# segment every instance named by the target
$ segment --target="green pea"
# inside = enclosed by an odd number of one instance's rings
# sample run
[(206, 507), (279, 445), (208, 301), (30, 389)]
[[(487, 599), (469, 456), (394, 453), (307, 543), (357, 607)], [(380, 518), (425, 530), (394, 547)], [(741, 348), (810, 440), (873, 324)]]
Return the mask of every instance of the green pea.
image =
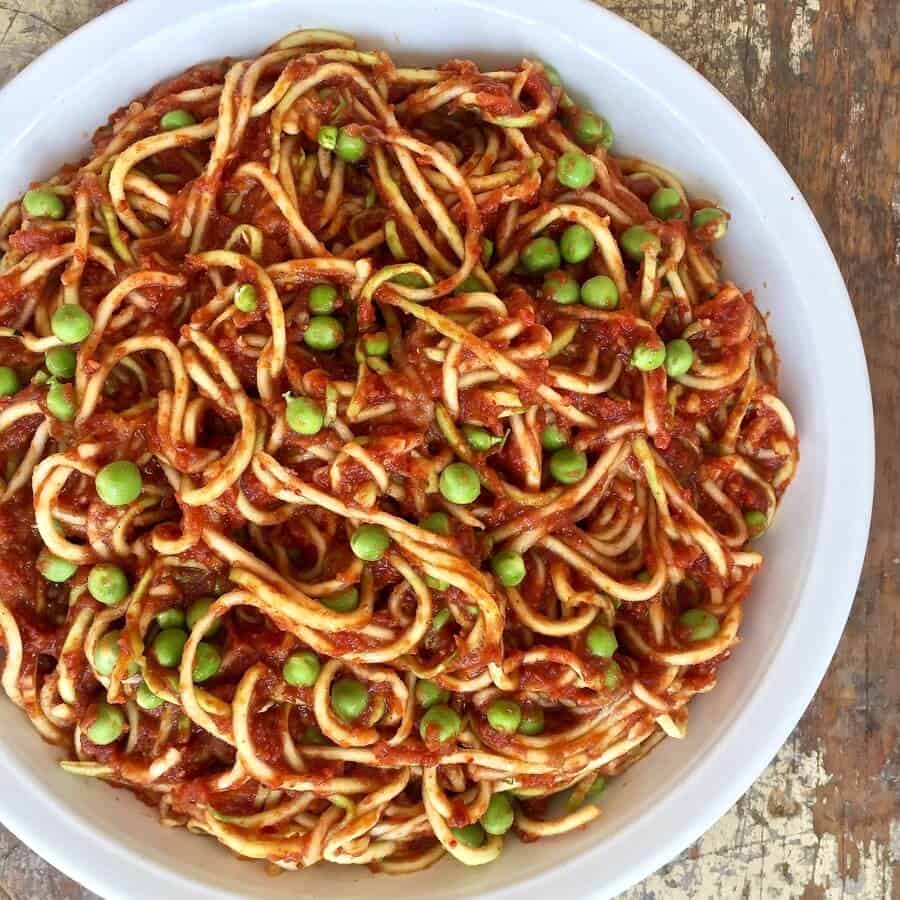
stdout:
[(692, 217), (692, 225), (695, 230), (702, 230), (704, 237), (714, 240), (721, 239), (727, 233), (728, 221), (727, 215), (723, 210), (712, 207), (708, 207), (696, 211)]
[(466, 425), (462, 429), (468, 443), (473, 449), (480, 452), (484, 452), (489, 450), (496, 445), (502, 442), (502, 439), (490, 433), (487, 429), (478, 426)]
[(422, 529), (444, 536), (449, 536), (451, 532), (450, 525), (450, 519), (447, 513), (440, 511), (429, 513), (419, 524)]
[(303, 336), (305, 342), (311, 349), (325, 351), (334, 349), (340, 345), (344, 336), (344, 329), (340, 322), (332, 316), (322, 315), (316, 315), (310, 318), (306, 331)]
[(522, 714), (521, 708), (517, 702), (511, 699), (499, 698), (491, 702), (487, 710), (487, 719), (493, 729), (511, 734), (516, 732), (521, 724)]
[(562, 184), (574, 190), (579, 190), (587, 187), (593, 182), (595, 175), (594, 166), (590, 159), (582, 153), (570, 151), (561, 155), (557, 161), (556, 174), (558, 181)]
[(446, 591), (450, 586), (449, 582), (435, 578), (428, 574), (425, 579), (427, 586), (433, 590), (440, 591)]
[(345, 128), (340, 128), (336, 143), (335, 150), (338, 156), (347, 163), (355, 163), (362, 159), (366, 152), (366, 141), (360, 136), (349, 133)]
[(482, 238), (482, 249), (481, 258), (483, 265), (488, 266), (494, 254), (494, 242), (488, 238)]
[(679, 338), (671, 341), (666, 345), (665, 354), (665, 367), (669, 376), (678, 377), (688, 372), (693, 362), (693, 351), (690, 343), (686, 340)]
[(359, 601), (359, 593), (357, 588), (352, 586), (330, 597), (321, 598), (321, 603), (328, 608), (334, 611), (344, 613), (353, 611), (358, 607)]
[(360, 559), (371, 562), (380, 560), (390, 545), (390, 537), (383, 527), (371, 524), (366, 524), (357, 529), (351, 537), (350, 542), (353, 553)]
[(125, 598), (129, 591), (129, 583), (125, 572), (119, 567), (112, 564), (98, 564), (93, 567), (88, 576), (87, 584), (90, 594), (97, 600), (106, 605), (115, 605)]
[(240, 311), (246, 313), (252, 313), (258, 308), (258, 298), (255, 286), (249, 283), (242, 283), (237, 288), (234, 295), (234, 305)]
[(586, 645), (588, 650), (592, 655), (605, 658), (611, 658), (617, 649), (618, 643), (614, 631), (611, 629), (602, 625), (596, 625), (589, 629), (586, 638)]
[[(203, 597), (193, 602), (188, 608), (186, 616), (184, 620), (189, 631), (193, 629), (198, 621), (206, 615), (215, 600), (210, 597)], [(207, 636), (213, 636), (221, 630), (222, 624), (221, 618), (217, 618), (207, 632)]]
[(140, 496), (143, 486), (141, 473), (137, 466), (129, 460), (118, 460), (103, 467), (98, 473), (95, 480), (95, 486), (98, 494), (105, 503), (112, 506), (122, 506), (131, 503)]
[(564, 231), (560, 239), (560, 249), (563, 260), (571, 264), (577, 264), (589, 258), (595, 249), (595, 240), (589, 229), (579, 224), (573, 224)]
[(87, 736), (95, 744), (103, 746), (113, 743), (122, 735), (125, 725), (124, 715), (120, 709), (106, 703), (99, 703), (95, 719), (87, 731)]
[(599, 275), (586, 280), (581, 287), (581, 299), (584, 304), (592, 308), (607, 310), (613, 310), (617, 308), (619, 301), (619, 293), (614, 281), (606, 275)]
[(23, 205), (28, 215), (32, 217), (40, 217), (58, 220), (63, 218), (65, 214), (65, 209), (62, 199), (53, 191), (45, 189), (31, 189), (23, 196)]
[(69, 344), (79, 343), (89, 336), (93, 328), (93, 320), (89, 313), (77, 304), (62, 304), (54, 313), (51, 319), (51, 329), (55, 337), (64, 343)]
[(454, 289), (454, 294), (461, 294), (474, 293), (483, 291), (485, 287), (479, 279), (475, 276), (470, 274)]
[(553, 451), (558, 450), (566, 446), (567, 442), (566, 434), (555, 424), (550, 424), (543, 429), (541, 435), (541, 444), (544, 449), (548, 451)]
[(545, 726), (545, 717), (543, 707), (530, 704), (523, 709), (521, 722), (518, 729), (519, 733), (528, 736), (535, 736), (543, 733)]
[(309, 687), (313, 686), (318, 679), (321, 669), (321, 664), (317, 656), (312, 651), (304, 651), (295, 653), (288, 657), (282, 668), (282, 676), (289, 685)]
[(556, 242), (548, 237), (539, 237), (528, 242), (521, 252), (521, 261), (527, 271), (533, 274), (541, 274), (560, 267), (560, 254)]
[(750, 537), (757, 537), (765, 531), (768, 525), (768, 519), (764, 512), (757, 510), (750, 510), (744, 513), (744, 519), (750, 533)]
[(390, 281), (410, 288), (419, 289), (427, 287), (428, 283), (420, 273), (416, 272), (403, 272), (392, 277)]
[(56, 583), (66, 582), (77, 570), (78, 566), (53, 554), (49, 550), (43, 549), (38, 556), (36, 566), (41, 575), (47, 580)]
[(480, 494), (481, 487), (477, 472), (473, 467), (465, 463), (457, 462), (449, 465), (442, 470), (439, 481), (439, 488), (443, 497), (450, 502), (462, 505), (474, 502)]
[(487, 809), (480, 819), (481, 824), (486, 832), (493, 835), (503, 835), (509, 830), (513, 823), (514, 813), (512, 805), (506, 793), (493, 793)]
[(286, 407), (285, 420), (289, 428), (296, 433), (307, 436), (315, 435), (324, 427), (324, 411), (316, 401), (308, 397), (291, 397), (287, 400)]
[(0, 396), (10, 396), (18, 392), (20, 386), (20, 382), (17, 374), (12, 368), (5, 366), (0, 366)]
[(650, 211), (659, 219), (668, 220), (682, 217), (682, 204), (681, 197), (677, 190), (669, 187), (661, 187), (653, 194), (649, 202)]
[(145, 681), (142, 681), (138, 687), (136, 693), (136, 701), (139, 707), (145, 710), (152, 710), (159, 707), (164, 703), (163, 699), (154, 693), (149, 687)]
[(335, 287), (328, 283), (321, 283), (313, 286), (310, 291), (308, 297), (308, 305), (310, 312), (317, 315), (328, 314), (335, 310), (337, 302), (337, 291)]
[(604, 681), (605, 687), (609, 690), (613, 690), (617, 688), (621, 680), (622, 674), (620, 666), (613, 660), (609, 660), (604, 677)]
[(452, 835), (462, 844), (473, 849), (481, 847), (484, 843), (486, 839), (484, 830), (480, 824), (475, 823), (461, 828), (451, 828)]
[(325, 745), (329, 743), (327, 739), (318, 727), (311, 725), (305, 728), (302, 739), (302, 743), (310, 745)]
[(720, 627), (717, 618), (707, 611), (699, 608), (692, 608), (683, 612), (679, 618), (679, 622), (687, 631), (689, 641), (698, 641), (707, 640), (715, 636), (718, 632)]
[(182, 109), (169, 110), (160, 118), (160, 126), (166, 131), (178, 129), (196, 124), (196, 119), (189, 111)]
[(647, 372), (652, 371), (660, 367), (664, 363), (666, 355), (666, 351), (664, 346), (651, 346), (644, 343), (640, 343), (634, 347), (632, 354), (631, 361), (632, 365), (639, 370)]
[(192, 671), (192, 679), (194, 683), (202, 683), (213, 677), (220, 671), (222, 659), (219, 650), (213, 645), (202, 640), (197, 646)]
[(49, 350), (45, 356), (45, 364), (50, 374), (58, 378), (70, 378), (74, 376), (76, 369), (77, 361), (77, 357), (74, 351), (70, 347), (67, 346), (63, 347), (56, 347)]
[(331, 687), (331, 702), (336, 714), (346, 722), (351, 722), (359, 718), (367, 708), (368, 702), (368, 693), (364, 685), (353, 679), (343, 678), (336, 681)]
[(416, 682), (415, 693), (416, 700), (423, 708), (428, 709), (438, 703), (445, 703), (449, 697), (449, 693), (431, 680), (421, 679)]
[(183, 628), (186, 620), (184, 611), (180, 608), (176, 607), (172, 607), (161, 611), (156, 615), (156, 621), (161, 629), (166, 629)]
[(53, 416), (61, 421), (68, 422), (75, 418), (76, 410), (75, 406), (71, 399), (71, 391), (66, 386), (55, 381), (51, 381), (46, 398), (47, 409)]
[(337, 145), (338, 137), (338, 130), (337, 126), (331, 125), (324, 125), (319, 128), (317, 136), (317, 141), (320, 146), (327, 150), (334, 150)]
[(657, 236), (641, 226), (632, 226), (622, 233), (619, 239), (620, 244), (627, 257), (639, 263), (644, 258), (645, 249), (658, 252), (661, 245)]
[(384, 357), (388, 355), (390, 348), (389, 340), (387, 336), (384, 332), (377, 332), (377, 333), (365, 336), (363, 340), (364, 351), (367, 356)]
[(426, 742), (430, 740), (443, 743), (457, 736), (461, 728), (461, 721), (459, 715), (451, 708), (443, 703), (439, 703), (430, 707), (422, 717), (420, 725), (420, 735)]
[(571, 274), (563, 270), (553, 270), (546, 275), (542, 287), (542, 291), (545, 297), (561, 305), (567, 305), (577, 302), (579, 295), (579, 287), (578, 283)]
[(120, 633), (117, 629), (106, 633), (95, 643), (93, 655), (93, 662), (96, 669), (101, 675), (108, 676), (112, 673), (119, 658), (121, 651), (119, 644)]
[(171, 668), (177, 667), (180, 663), (186, 641), (188, 636), (186, 632), (177, 628), (168, 628), (159, 632), (152, 644), (153, 651), (160, 665)]
[(526, 573), (525, 563), (522, 554), (511, 550), (505, 550), (494, 555), (491, 560), (491, 568), (498, 579), (504, 586), (513, 587), (518, 585), (524, 580)]
[(577, 142), (590, 147), (598, 144), (608, 149), (611, 145), (614, 137), (612, 128), (604, 117), (588, 111), (579, 111), (573, 122), (573, 128)]
[(585, 476), (587, 469), (587, 458), (585, 453), (567, 447), (554, 452), (550, 459), (549, 466), (552, 477), (561, 484), (573, 484), (578, 482)]

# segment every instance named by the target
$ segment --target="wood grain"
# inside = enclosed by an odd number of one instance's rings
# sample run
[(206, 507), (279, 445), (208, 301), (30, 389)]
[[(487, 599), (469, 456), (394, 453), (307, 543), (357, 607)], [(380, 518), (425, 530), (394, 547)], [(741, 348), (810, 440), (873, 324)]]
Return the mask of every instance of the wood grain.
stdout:
[[(751, 790), (696, 844), (655, 875), (623, 894), (621, 900), (703, 900), (724, 897), (885, 900), (900, 895), (900, 665), (900, 519), (897, 500), (900, 490), (900, 46), (900, 4), (895, 0), (605, 0), (604, 4), (668, 45), (713, 82), (759, 130), (797, 181), (818, 218), (847, 280), (866, 347), (876, 412), (878, 470), (871, 542), (851, 619), (825, 681), (793, 735)], [(115, 0), (0, 0), (0, 82), (5, 81), (43, 50), (88, 19), (117, 4)], [(58, 873), (0, 827), (0, 900), (85, 900), (93, 895)]]

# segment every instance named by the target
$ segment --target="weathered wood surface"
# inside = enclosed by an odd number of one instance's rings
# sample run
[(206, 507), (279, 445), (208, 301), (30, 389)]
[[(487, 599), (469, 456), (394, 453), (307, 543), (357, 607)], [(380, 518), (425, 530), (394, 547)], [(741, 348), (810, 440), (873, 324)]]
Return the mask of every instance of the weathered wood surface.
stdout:
[[(808, 898), (884, 900), (900, 895), (900, 684), (898, 610), (900, 603), (900, 443), (900, 3), (896, 0), (607, 0), (603, 3), (670, 46), (723, 91), (769, 142), (804, 192), (828, 237), (848, 284), (866, 344), (877, 416), (878, 481), (870, 547), (851, 619), (826, 680), (794, 734), (752, 789), (700, 840), (675, 861), (622, 896), (622, 900), (715, 900), (719, 898)], [(0, 4), (0, 82), (7, 80), (41, 51), (84, 22), (115, 4), (117, 0), (3, 0)], [(81, 900), (93, 896), (51, 868), (0, 827), (0, 900)]]

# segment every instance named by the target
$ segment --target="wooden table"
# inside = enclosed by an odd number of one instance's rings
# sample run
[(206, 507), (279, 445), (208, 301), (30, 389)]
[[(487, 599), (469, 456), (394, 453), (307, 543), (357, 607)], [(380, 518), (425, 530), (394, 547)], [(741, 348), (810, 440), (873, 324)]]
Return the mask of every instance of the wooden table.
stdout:
[[(623, 900), (672, 900), (710, 898), (889, 898), (900, 895), (900, 746), (898, 740), (900, 685), (898, 610), (900, 606), (900, 443), (900, 63), (900, 4), (895, 0), (608, 0), (604, 3), (671, 47), (723, 91), (768, 141), (800, 186), (828, 237), (848, 284), (865, 342), (878, 418), (878, 477), (870, 547), (851, 619), (825, 681), (794, 734), (748, 793), (699, 841), (668, 866), (622, 896)], [(115, 4), (117, 0), (6, 0), (0, 4), (0, 82), (7, 80), (40, 52), (84, 22)], [(0, 900), (58, 900), (93, 896), (57, 872), (0, 827)]]

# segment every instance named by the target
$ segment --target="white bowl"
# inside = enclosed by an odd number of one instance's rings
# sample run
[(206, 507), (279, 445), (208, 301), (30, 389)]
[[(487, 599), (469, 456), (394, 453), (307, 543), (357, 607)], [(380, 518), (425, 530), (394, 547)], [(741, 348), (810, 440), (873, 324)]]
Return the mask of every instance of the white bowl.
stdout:
[(47, 52), (0, 93), (0, 198), (9, 199), (65, 161), (77, 159), (90, 133), (115, 109), (157, 82), (202, 59), (255, 53), (282, 34), (302, 25), (329, 27), (356, 35), (364, 46), (383, 48), (402, 61), (437, 61), (461, 55), (489, 65), (533, 55), (555, 62), (570, 90), (587, 99), (615, 124), (617, 151), (645, 156), (681, 173), (691, 192), (719, 200), (734, 216), (722, 250), (730, 278), (752, 291), (768, 313), (783, 365), (782, 392), (798, 423), (801, 453), (800, 469), (772, 528), (760, 544), (767, 558), (747, 605), (742, 643), (722, 670), (717, 689), (693, 703), (687, 740), (667, 741), (609, 788), (600, 821), (577, 833), (525, 846), (512, 839), (498, 862), (476, 870), (445, 861), (436, 869), (395, 880), (352, 867), (318, 866), (307, 872), (267, 878), (261, 865), (238, 861), (211, 841), (157, 825), (155, 813), (124, 792), (62, 772), (25, 717), (3, 701), (0, 734), (0, 820), (49, 861), (105, 898), (325, 896), (379, 900), (400, 896), (513, 898), (548, 889), (564, 897), (611, 897), (669, 860), (711, 825), (749, 786), (787, 737), (813, 695), (833, 654), (853, 599), (867, 538), (872, 495), (874, 450), (870, 392), (861, 342), (844, 284), (821, 232), (800, 192), (770, 150), (734, 108), (691, 68), (646, 35), (586, 0), (303, 0), (180, 0), (176, 3), (134, 0), (95, 20)]

